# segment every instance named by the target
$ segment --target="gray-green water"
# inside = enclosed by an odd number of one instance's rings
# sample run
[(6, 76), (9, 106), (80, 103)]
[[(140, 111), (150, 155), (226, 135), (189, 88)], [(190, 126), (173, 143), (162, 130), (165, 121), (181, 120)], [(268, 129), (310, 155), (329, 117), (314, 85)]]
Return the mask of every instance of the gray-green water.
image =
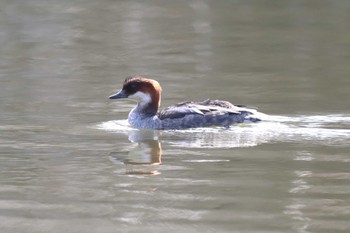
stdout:
[[(319, 1), (113, 1), (75, 1), (13, 0), (0, 3), (0, 232), (65, 232), (69, 233), (92, 232), (278, 232), (322, 233), (350, 231), (350, 90), (350, 4), (347, 0)], [(157, 132), (131, 129), (125, 120), (134, 103), (130, 101), (109, 101), (107, 96), (120, 88), (125, 76), (141, 74), (158, 80), (163, 86), (162, 107), (185, 100), (199, 100), (207, 98), (226, 99), (238, 104), (258, 106), (259, 110), (270, 115), (269, 119), (258, 124), (237, 125), (229, 129), (215, 128)]]

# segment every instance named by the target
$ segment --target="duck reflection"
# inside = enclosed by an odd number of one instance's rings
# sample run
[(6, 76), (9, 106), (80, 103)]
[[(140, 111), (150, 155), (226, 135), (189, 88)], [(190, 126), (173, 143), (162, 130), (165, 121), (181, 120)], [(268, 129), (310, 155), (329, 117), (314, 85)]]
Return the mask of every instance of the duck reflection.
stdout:
[(154, 131), (142, 131), (138, 130), (136, 131), (129, 132), (129, 141), (137, 144), (127, 152), (122, 154), (118, 153), (118, 155), (112, 155), (112, 159), (115, 161), (118, 161), (122, 163), (126, 166), (126, 174), (133, 175), (157, 175), (161, 173), (157, 170), (159, 165), (161, 164), (161, 160), (162, 152), (161, 145), (158, 139), (158, 132)]
[(160, 174), (159, 169), (159, 165), (161, 164), (162, 150), (160, 138), (161, 137), (166, 146), (181, 148), (184, 153), (188, 153), (187, 149), (200, 148), (233, 148), (252, 147), (275, 140), (281, 133), (276, 129), (276, 125), (268, 122), (254, 125), (241, 125), (227, 129), (215, 128), (203, 128), (184, 130), (165, 131), (145, 130), (140, 130), (131, 128), (126, 120), (111, 121), (101, 124), (100, 128), (120, 134), (125, 134), (132, 143), (127, 145), (123, 149), (116, 152), (112, 152), (110, 158), (113, 163), (126, 165), (126, 174), (143, 175), (155, 175)]

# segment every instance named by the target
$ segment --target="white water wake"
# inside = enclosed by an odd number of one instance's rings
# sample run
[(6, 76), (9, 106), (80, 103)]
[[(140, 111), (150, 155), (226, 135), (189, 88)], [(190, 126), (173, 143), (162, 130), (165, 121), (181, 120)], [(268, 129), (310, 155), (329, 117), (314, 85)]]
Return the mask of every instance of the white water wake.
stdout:
[[(250, 147), (265, 143), (282, 142), (293, 142), (319, 144), (338, 146), (345, 147), (350, 145), (350, 115), (337, 114), (335, 115), (323, 115), (307, 116), (303, 115), (297, 116), (267, 116), (262, 122), (251, 124), (244, 124), (234, 125), (227, 129), (219, 127), (164, 131), (159, 132), (157, 138), (174, 146), (197, 148), (219, 148)], [(117, 120), (100, 123), (97, 127), (99, 129), (116, 133), (122, 133), (127, 134), (131, 139), (141, 131), (131, 127), (126, 120)]]

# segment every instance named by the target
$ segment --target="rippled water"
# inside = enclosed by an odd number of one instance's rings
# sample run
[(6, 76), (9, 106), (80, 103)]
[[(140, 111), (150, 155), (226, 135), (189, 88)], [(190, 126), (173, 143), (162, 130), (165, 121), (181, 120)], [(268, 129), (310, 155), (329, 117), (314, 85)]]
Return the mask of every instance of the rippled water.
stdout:
[[(0, 170), (0, 232), (186, 232), (350, 232), (350, 146), (350, 91), (350, 52), (349, 4), (347, 0), (331, 1), (114, 1), (109, 0), (95, 1), (1, 1), (0, 3)], [(144, 74), (159, 81), (163, 88), (162, 107), (185, 100), (224, 99), (239, 104), (258, 106), (260, 111), (268, 115), (264, 121), (254, 124), (235, 125), (227, 129), (217, 127), (168, 131), (141, 131), (130, 127), (126, 120), (128, 113), (135, 103), (130, 101), (110, 101), (106, 97), (120, 88), (125, 77), (133, 74)]]
[[(309, 141), (313, 143), (338, 146), (341, 145), (348, 145), (350, 142), (350, 116), (343, 115), (293, 116), (295, 117), (279, 116), (271, 116), (265, 117), (262, 122), (255, 124), (246, 124), (234, 125), (228, 129), (218, 128), (203, 128), (174, 131), (164, 131), (161, 133), (156, 133), (164, 137), (179, 137), (171, 144), (177, 146), (195, 148), (224, 148), (247, 147), (256, 146), (260, 144), (278, 142), (302, 142)], [(126, 120), (114, 120), (101, 123), (96, 128), (117, 133), (123, 133), (129, 136), (130, 142), (142, 140), (137, 138), (139, 130), (132, 128)]]

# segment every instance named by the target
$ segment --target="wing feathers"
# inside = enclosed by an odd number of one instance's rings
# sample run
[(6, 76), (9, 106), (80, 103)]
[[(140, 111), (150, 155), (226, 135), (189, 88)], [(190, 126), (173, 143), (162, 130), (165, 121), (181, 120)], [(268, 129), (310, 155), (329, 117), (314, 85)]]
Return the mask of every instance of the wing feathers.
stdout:
[(195, 114), (202, 115), (206, 115), (210, 114), (214, 115), (233, 114), (241, 114), (244, 112), (249, 112), (253, 113), (255, 110), (245, 108), (240, 106), (236, 106), (227, 101), (215, 100), (208, 100), (210, 99), (198, 102), (183, 102), (173, 106), (167, 108), (162, 110), (158, 113), (158, 117), (162, 120), (167, 119), (172, 119), (185, 117), (187, 115)]

